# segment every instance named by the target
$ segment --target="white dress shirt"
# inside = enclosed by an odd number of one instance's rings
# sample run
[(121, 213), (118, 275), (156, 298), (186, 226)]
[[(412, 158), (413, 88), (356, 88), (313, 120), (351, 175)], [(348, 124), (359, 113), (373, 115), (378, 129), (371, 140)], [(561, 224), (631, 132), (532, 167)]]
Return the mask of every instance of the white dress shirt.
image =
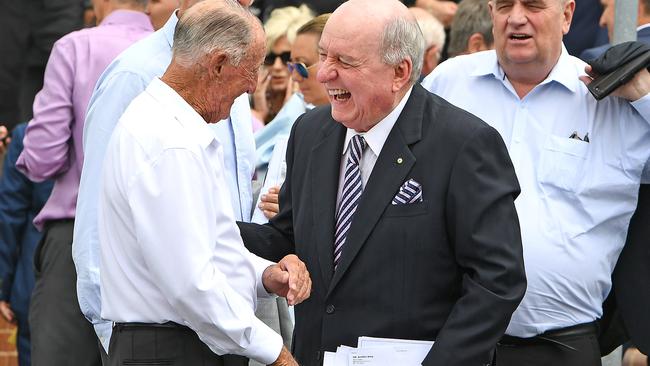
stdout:
[(337, 212), (339, 207), (344, 184), (346, 164), (351, 152), (348, 148), (350, 142), (353, 137), (358, 134), (362, 135), (366, 142), (366, 149), (363, 151), (360, 163), (360, 169), (362, 185), (364, 189), (369, 179), (375, 164), (384, 144), (410, 96), (412, 90), (412, 86), (403, 97), (395, 108), (383, 119), (366, 132), (360, 133), (348, 128), (346, 134), (342, 152), (343, 156), (341, 161), (339, 179), (339, 184), (337, 196)]
[[(453, 58), (439, 65), (422, 83), (424, 87), (481, 118), (500, 132), (507, 146), (521, 186), (521, 193), (515, 202), (520, 222), (526, 272), (528, 283), (526, 295), (513, 315), (506, 333), (513, 336), (530, 337), (548, 330), (594, 321), (602, 315), (602, 303), (611, 288), (611, 274), (625, 242), (628, 225), (637, 203), (638, 190), (650, 152), (650, 95), (632, 103), (616, 97), (596, 101), (578, 77), (584, 74), (585, 63), (572, 56), (563, 48), (560, 59), (547, 78), (520, 100), (497, 60), (495, 50)], [(582, 139), (569, 138), (575, 133)], [(583, 141), (587, 133), (589, 142)]]
[[(83, 141), (84, 158), (77, 201), (72, 251), (77, 273), (77, 289), (79, 304), (82, 312), (93, 325), (102, 345), (107, 351), (113, 324), (100, 317), (100, 267), (97, 214), (100, 188), (98, 176), (100, 175), (108, 141), (118, 120), (132, 100), (146, 89), (147, 85), (155, 78), (163, 75), (172, 58), (173, 35), (178, 19), (175, 12), (161, 29), (130, 47), (118, 56), (108, 67), (97, 82), (88, 107), (88, 112), (84, 126)], [(254, 172), (255, 150), (251, 122), (251, 115), (247, 95), (243, 94), (233, 102), (229, 118), (210, 127), (224, 149), (225, 175), (230, 193), (230, 199), (237, 220), (250, 221), (252, 206), (252, 191), (251, 180)]]
[(154, 79), (144, 92), (131, 103), (115, 129), (106, 151), (99, 205), (99, 235), (101, 251), (101, 277), (102, 317), (115, 322), (161, 323), (171, 321), (190, 327), (216, 354), (239, 354), (266, 364), (276, 361), (282, 346), (282, 338), (254, 316), (257, 296), (269, 296), (261, 281), (262, 272), (272, 263), (255, 256), (245, 249), (236, 224), (224, 171), (223, 149), (206, 122), (172, 89), (158, 79)]

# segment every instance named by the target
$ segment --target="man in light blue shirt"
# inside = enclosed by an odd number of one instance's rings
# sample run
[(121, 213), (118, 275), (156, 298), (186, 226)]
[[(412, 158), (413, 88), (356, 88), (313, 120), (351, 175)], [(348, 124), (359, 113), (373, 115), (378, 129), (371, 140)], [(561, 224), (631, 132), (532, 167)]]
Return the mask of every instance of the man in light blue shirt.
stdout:
[(637, 205), (639, 184), (649, 182), (648, 161), (650, 154), (650, 74), (644, 69), (630, 82), (616, 91), (616, 95), (597, 101), (591, 96), (582, 80), (590, 82), (585, 73), (585, 63), (570, 55), (562, 44), (562, 34), (568, 31), (575, 4), (574, 0), (491, 0), (489, 5), (494, 25), (495, 50), (456, 57), (438, 66), (423, 82), (424, 87), (476, 115), (498, 130), (506, 143), (521, 186), (521, 193), (515, 202), (520, 222), (528, 287), (524, 298), (512, 317), (504, 338), (498, 347), (499, 365), (600, 365), (599, 351), (596, 339), (597, 321), (602, 315), (602, 304), (611, 289), (611, 276), (626, 239), (628, 225)]
[[(155, 33), (130, 47), (113, 61), (99, 79), (89, 105), (83, 136), (84, 160), (77, 204), (77, 218), (75, 222), (72, 253), (77, 273), (77, 290), (80, 307), (87, 319), (91, 321), (102, 345), (107, 351), (112, 324), (101, 319), (100, 264), (98, 229), (98, 206), (101, 170), (107, 145), (113, 130), (123, 112), (133, 99), (142, 92), (153, 79), (161, 76), (171, 61), (174, 30), (182, 12), (201, 0), (185, 0), (164, 26)], [(231, 109), (230, 118), (210, 126), (223, 147), (224, 160), (232, 205), (237, 220), (250, 221), (252, 201), (251, 181), (255, 166), (255, 147), (253, 137), (250, 110), (246, 94), (236, 99)], [(252, 0), (238, 0), (244, 6), (249, 6)]]

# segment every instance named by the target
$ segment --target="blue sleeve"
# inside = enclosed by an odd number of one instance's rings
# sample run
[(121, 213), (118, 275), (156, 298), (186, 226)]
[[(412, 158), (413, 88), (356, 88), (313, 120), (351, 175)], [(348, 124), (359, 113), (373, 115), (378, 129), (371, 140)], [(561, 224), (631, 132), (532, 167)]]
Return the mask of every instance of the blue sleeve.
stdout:
[(21, 173), (16, 168), (16, 161), (23, 149), (23, 140), (26, 124), (22, 123), (15, 128), (4, 160), (3, 173), (0, 180), (0, 300), (8, 301), (10, 297), (22, 236), (28, 224), (28, 216), (31, 201), (32, 183)]

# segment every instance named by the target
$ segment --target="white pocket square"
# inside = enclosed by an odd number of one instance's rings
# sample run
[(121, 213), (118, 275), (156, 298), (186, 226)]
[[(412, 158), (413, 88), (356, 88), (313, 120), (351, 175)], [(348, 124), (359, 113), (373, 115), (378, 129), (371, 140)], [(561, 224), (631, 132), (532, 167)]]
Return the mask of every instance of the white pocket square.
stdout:
[(401, 186), (398, 192), (393, 199), (391, 203), (394, 205), (410, 204), (424, 201), (423, 200), (422, 189), (421, 184), (413, 179), (409, 179)]

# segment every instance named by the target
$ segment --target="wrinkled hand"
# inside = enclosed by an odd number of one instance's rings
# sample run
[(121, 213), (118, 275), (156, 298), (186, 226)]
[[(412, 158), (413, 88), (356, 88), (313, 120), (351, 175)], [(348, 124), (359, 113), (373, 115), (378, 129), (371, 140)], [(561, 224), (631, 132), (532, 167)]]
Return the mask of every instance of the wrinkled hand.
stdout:
[(311, 280), (305, 264), (295, 255), (291, 254), (284, 257), (278, 263), (268, 267), (264, 272), (262, 276), (263, 284), (267, 291), (286, 298), (289, 305), (297, 305), (309, 297), (311, 293)]
[(269, 113), (269, 109), (266, 94), (270, 84), (271, 78), (270, 71), (268, 67), (262, 66), (258, 74), (258, 78), (256, 90), (253, 94), (253, 107), (250, 112), (257, 118), (264, 123), (266, 118)]
[(0, 315), (8, 322), (14, 324), (16, 323), (16, 319), (13, 311), (11, 308), (9, 303), (5, 301), (0, 301)]
[(10, 140), (9, 134), (7, 129), (4, 125), (0, 125), (0, 155), (4, 154), (6, 152), (6, 148), (8, 144), (9, 144), (11, 139)]
[(280, 188), (276, 186), (269, 188), (267, 193), (262, 195), (260, 199), (261, 202), (258, 206), (262, 211), (264, 215), (267, 219), (273, 218), (279, 211), (279, 192)]
[[(635, 101), (647, 95), (650, 91), (650, 72), (645, 68), (643, 68), (629, 81), (612, 92), (610, 95), (620, 97), (630, 101)], [(580, 76), (580, 80), (588, 86), (596, 76), (593, 71), (590, 65), (586, 65), (585, 71), (589, 76)]]
[(271, 366), (298, 366), (297, 362), (286, 348), (286, 347), (283, 346), (280, 354), (275, 362), (270, 365)]

